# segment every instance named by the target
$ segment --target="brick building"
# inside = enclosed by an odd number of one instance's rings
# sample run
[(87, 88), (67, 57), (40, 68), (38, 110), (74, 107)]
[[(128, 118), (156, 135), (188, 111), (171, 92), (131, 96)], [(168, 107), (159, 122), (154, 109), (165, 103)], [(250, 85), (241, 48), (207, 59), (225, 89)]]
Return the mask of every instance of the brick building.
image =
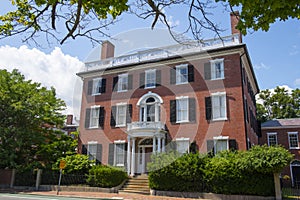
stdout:
[(261, 127), (262, 136), (259, 140), (259, 144), (276, 145), (282, 145), (291, 152), (295, 156), (293, 161), (291, 162), (289, 166), (284, 169), (282, 173), (282, 177), (287, 174), (290, 178), (290, 181), (285, 181), (290, 183), (294, 186), (300, 184), (300, 147), (299, 143), (300, 123), (300, 118), (294, 118), (292, 119), (276, 119), (268, 121), (262, 124)]
[(155, 152), (163, 152), (172, 149), (182, 153), (190, 151), (190, 145), (203, 153), (208, 152), (214, 153), (221, 150), (233, 148), (234, 149), (245, 150), (258, 143), (258, 133), (256, 119), (255, 95), (259, 90), (246, 46), (242, 43), (240, 34), (235, 28), (237, 21), (235, 15), (231, 15), (232, 36), (204, 41), (200, 43), (194, 42), (187, 45), (180, 44), (142, 51), (124, 56), (114, 57), (114, 45), (107, 41), (103, 43), (101, 53), (101, 60), (85, 64), (85, 70), (76, 74), (83, 79), (83, 88), (80, 127), (80, 142), (79, 149), (83, 154), (87, 154), (99, 162), (116, 166), (123, 166), (130, 175), (147, 172), (146, 166), (150, 159), (151, 154)]

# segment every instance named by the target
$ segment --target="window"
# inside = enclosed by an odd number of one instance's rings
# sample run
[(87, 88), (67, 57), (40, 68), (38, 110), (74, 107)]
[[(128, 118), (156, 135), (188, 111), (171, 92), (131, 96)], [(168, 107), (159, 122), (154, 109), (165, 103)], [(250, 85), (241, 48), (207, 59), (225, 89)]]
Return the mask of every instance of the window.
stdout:
[(99, 124), (100, 108), (100, 106), (93, 106), (92, 108), (91, 106), (90, 118), (90, 122), (89, 127), (92, 128), (98, 128)]
[(117, 105), (116, 116), (116, 126), (125, 126), (126, 124), (126, 111), (127, 105), (125, 104), (120, 104), (122, 105)]
[(299, 143), (298, 138), (298, 132), (289, 132), (288, 135), (289, 141), (289, 145), (290, 149), (297, 149), (299, 148), (299, 144), (297, 143)]
[(128, 89), (128, 74), (122, 74), (118, 76), (118, 92), (127, 91)]
[(185, 153), (189, 153), (189, 147), (190, 145), (189, 138), (176, 138), (176, 148), (177, 152), (184, 154)]
[(176, 116), (177, 122), (185, 122), (189, 121), (188, 114), (188, 97), (181, 97), (176, 100), (176, 112), (177, 118)]
[(176, 66), (176, 84), (183, 84), (188, 82), (188, 65), (186, 64), (182, 64), (184, 65), (180, 65)]
[(214, 120), (221, 119), (226, 119), (226, 94), (224, 93), (217, 93), (212, 95), (212, 116)]
[(101, 94), (102, 90), (102, 78), (96, 78), (98, 79), (93, 79), (93, 84), (92, 95), (94, 95)]
[(267, 133), (268, 145), (268, 146), (277, 145), (277, 133), (275, 132), (273, 133)]
[(115, 150), (114, 161), (114, 166), (124, 166), (125, 160), (125, 141), (121, 140), (117, 141), (116, 140), (114, 146)]
[(209, 80), (224, 79), (224, 59), (214, 59), (216, 60), (212, 60), (208, 63), (206, 63), (205, 62), (204, 67), (205, 80)]
[(149, 70), (145, 71), (145, 88), (154, 88), (156, 85), (156, 71), (155, 69), (153, 70)]
[(89, 156), (89, 160), (96, 160), (97, 148), (97, 142), (91, 141), (92, 142), (88, 142), (88, 143), (87, 155)]
[(221, 151), (227, 150), (229, 149), (228, 138), (230, 137), (226, 136), (217, 136), (219, 137), (214, 137), (214, 152), (215, 154)]

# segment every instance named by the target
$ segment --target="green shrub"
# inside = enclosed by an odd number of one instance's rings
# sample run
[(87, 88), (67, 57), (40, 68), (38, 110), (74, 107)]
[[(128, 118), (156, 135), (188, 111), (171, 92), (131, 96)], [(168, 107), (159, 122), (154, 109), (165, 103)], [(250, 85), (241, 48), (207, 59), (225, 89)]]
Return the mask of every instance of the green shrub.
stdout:
[(93, 166), (89, 171), (87, 182), (90, 186), (97, 187), (109, 188), (114, 187), (119, 185), (125, 180), (128, 178), (127, 174), (123, 171), (119, 169), (110, 167), (109, 166), (99, 165), (95, 165), (97, 166)]
[(94, 164), (95, 166), (95, 161), (93, 160), (89, 160), (89, 156), (88, 155), (76, 154), (77, 155), (73, 155), (67, 156), (63, 158), (58, 159), (57, 161), (52, 167), (53, 170), (59, 170), (59, 164), (61, 160), (65, 160), (66, 164), (64, 169), (63, 172), (67, 174), (87, 174), (89, 170)]
[(191, 192), (196, 191), (200, 191), (204, 190), (205, 184), (204, 186), (205, 181), (203, 179), (204, 174), (203, 170), (207, 158), (199, 155), (200, 154), (186, 154), (174, 160), (173, 159), (177, 156), (175, 152), (170, 154), (161, 154), (153, 157), (153, 163), (149, 165), (148, 169), (158, 169), (155, 171), (150, 171), (149, 176), (149, 184), (151, 188), (159, 190), (172, 191), (189, 191)]
[(148, 165), (149, 175), (149, 184), (152, 189), (171, 191), (200, 192), (211, 192), (225, 194), (254, 195), (265, 196), (275, 196), (275, 191), (274, 186), (273, 173), (278, 173), (290, 162), (293, 157), (287, 150), (282, 147), (276, 146), (269, 147), (265, 145), (263, 146), (254, 146), (248, 151), (223, 151), (212, 157), (206, 155), (192, 154), (186, 154), (180, 157), (179, 155), (173, 152), (169, 154), (157, 154), (152, 157), (152, 163)]

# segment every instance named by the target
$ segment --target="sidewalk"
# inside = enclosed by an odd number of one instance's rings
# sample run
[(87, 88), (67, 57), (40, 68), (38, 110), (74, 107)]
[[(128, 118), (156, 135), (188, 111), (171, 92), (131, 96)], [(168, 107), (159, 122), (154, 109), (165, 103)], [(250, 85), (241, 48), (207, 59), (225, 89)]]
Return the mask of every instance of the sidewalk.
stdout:
[[(59, 196), (69, 197), (96, 198), (110, 198), (114, 199), (133, 200), (193, 200), (190, 198), (182, 198), (174, 197), (158, 196), (142, 195), (138, 194), (122, 193), (119, 194), (115, 193), (111, 193), (91, 192), (75, 192), (65, 191), (61, 191), (60, 193), (59, 191)], [(56, 191), (32, 191), (28, 192), (24, 192), (22, 193), (30, 194), (43, 195), (54, 196), (58, 195)]]

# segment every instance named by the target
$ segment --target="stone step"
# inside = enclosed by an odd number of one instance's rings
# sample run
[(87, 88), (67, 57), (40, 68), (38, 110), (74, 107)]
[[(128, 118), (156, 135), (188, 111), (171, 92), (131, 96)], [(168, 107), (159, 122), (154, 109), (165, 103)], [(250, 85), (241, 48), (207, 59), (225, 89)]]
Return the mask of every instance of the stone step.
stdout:
[(140, 176), (134, 177), (129, 179), (125, 185), (124, 185), (122, 189), (119, 190), (119, 192), (126, 193), (130, 193), (145, 194), (149, 195), (150, 193), (149, 183), (147, 175), (142, 175)]

